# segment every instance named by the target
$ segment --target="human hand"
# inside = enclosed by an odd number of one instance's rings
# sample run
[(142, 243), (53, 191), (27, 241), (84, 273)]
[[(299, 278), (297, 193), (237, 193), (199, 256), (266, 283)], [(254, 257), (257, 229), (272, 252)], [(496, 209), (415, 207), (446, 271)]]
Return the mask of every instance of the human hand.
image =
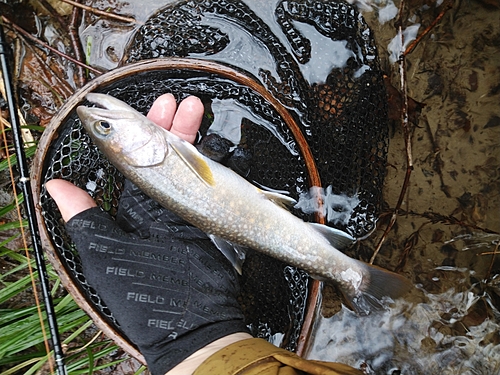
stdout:
[[(236, 299), (239, 292), (237, 276), (231, 265), (204, 233), (158, 205), (127, 180), (121, 197), (116, 220), (100, 210), (86, 192), (64, 180), (53, 180), (46, 183), (47, 190), (57, 204), (66, 223), (66, 228), (80, 255), (84, 274), (89, 284), (96, 290), (116, 319), (125, 335), (137, 346), (146, 359), (150, 371), (154, 374), (163, 374), (197, 350), (228, 334), (247, 331), (241, 310)], [(190, 97), (184, 100), (176, 111), (175, 99), (170, 95), (165, 95), (156, 100), (147, 116), (154, 122), (190, 142), (194, 141), (205, 109), (198, 98)]]

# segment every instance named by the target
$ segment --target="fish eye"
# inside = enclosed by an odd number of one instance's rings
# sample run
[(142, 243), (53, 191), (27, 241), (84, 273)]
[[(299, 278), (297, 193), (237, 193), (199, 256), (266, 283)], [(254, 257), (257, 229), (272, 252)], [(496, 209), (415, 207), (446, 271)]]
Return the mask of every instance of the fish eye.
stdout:
[(98, 132), (105, 135), (110, 133), (111, 131), (111, 126), (107, 121), (101, 120), (99, 121), (97, 121), (94, 126), (97, 132)]

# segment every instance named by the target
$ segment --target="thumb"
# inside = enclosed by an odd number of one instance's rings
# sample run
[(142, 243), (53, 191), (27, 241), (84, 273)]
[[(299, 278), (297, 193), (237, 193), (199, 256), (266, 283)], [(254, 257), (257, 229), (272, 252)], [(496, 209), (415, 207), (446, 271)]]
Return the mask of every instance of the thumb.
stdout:
[(90, 208), (97, 206), (93, 199), (89, 196), (87, 192), (79, 188), (67, 181), (59, 179), (55, 179), (50, 181), (46, 182), (45, 187), (57, 205), (64, 221), (67, 222), (75, 215)]

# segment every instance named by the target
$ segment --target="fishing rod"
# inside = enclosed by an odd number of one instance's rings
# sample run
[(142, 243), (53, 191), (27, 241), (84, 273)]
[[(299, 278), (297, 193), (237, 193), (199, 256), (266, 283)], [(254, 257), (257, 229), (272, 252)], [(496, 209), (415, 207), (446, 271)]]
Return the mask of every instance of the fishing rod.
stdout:
[(5, 39), (3, 23), (0, 23), (0, 58), (6, 98), (8, 105), (10, 120), (18, 166), (20, 176), (19, 181), (24, 197), (24, 205), (27, 215), (35, 257), (47, 319), (54, 355), (56, 366), (57, 375), (66, 375), (67, 373), (64, 363), (64, 355), (61, 344), (58, 330), (54, 307), (51, 296), (48, 278), (38, 228), (38, 223), (36, 218), (34, 201), (31, 192), (31, 187), (29, 171), (26, 160), (15, 98), (13, 91), (10, 71), (8, 63), (8, 54), (9, 50)]

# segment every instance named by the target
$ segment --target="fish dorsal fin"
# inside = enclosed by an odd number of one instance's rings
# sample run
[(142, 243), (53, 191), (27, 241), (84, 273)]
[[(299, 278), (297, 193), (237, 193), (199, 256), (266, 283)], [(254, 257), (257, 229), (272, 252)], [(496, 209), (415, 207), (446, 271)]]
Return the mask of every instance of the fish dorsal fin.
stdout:
[(325, 225), (314, 223), (309, 223), (314, 229), (323, 235), (327, 239), (330, 244), (338, 250), (342, 250), (345, 249), (354, 243), (356, 239), (348, 234), (340, 230)]
[(290, 210), (297, 202), (296, 200), (288, 196), (275, 192), (267, 191), (260, 189), (259, 190), (265, 197), (279, 206), (288, 210)]
[(208, 186), (214, 187), (215, 181), (210, 167), (207, 162), (199, 152), (189, 143), (181, 139), (177, 139), (173, 141), (169, 141), (169, 144), (173, 149), (186, 164), (198, 177), (202, 181)]

